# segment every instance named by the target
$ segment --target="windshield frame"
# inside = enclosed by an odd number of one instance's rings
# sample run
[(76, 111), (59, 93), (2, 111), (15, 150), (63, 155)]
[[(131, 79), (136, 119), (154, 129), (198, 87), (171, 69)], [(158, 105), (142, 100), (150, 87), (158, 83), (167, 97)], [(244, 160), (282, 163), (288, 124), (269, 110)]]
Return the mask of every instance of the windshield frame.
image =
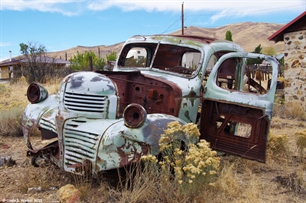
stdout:
[[(179, 43), (181, 44), (166, 43), (162, 41), (150, 42), (145, 42), (141, 41), (143, 42), (135, 43), (135, 42), (127, 44), (122, 48), (120, 55), (117, 61), (117, 66), (118, 70), (146, 70), (165, 73), (182, 77), (192, 78), (196, 76), (199, 72), (203, 63), (204, 57), (203, 49), (199, 46), (192, 46), (194, 45)], [(137, 66), (125, 65), (130, 50), (135, 49), (141, 49), (141, 48), (146, 50), (147, 59), (144, 66)], [(187, 53), (196, 53), (198, 56), (197, 60), (191, 68), (182, 66), (183, 55)], [(179, 66), (175, 72), (172, 68), (176, 66)], [(191, 70), (185, 70), (189, 68)], [(172, 66), (172, 64), (176, 64)]]

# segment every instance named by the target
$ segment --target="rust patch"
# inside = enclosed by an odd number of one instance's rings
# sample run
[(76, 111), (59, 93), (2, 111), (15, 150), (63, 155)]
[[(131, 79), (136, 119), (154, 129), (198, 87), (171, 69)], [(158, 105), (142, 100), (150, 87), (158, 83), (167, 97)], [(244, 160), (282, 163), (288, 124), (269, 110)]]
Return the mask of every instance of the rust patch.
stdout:
[(27, 150), (27, 153), (26, 154), (28, 157), (33, 156), (38, 156), (46, 154), (49, 154), (56, 155), (58, 151), (58, 142), (56, 141), (40, 149), (35, 149), (37, 150), (31, 149)]
[[(216, 150), (222, 151), (250, 159), (256, 160), (261, 162), (265, 162), (266, 154), (266, 147), (269, 123), (269, 119), (264, 115), (262, 110), (245, 107), (232, 104), (227, 104), (220, 102), (206, 100), (202, 103), (201, 126), (201, 139), (204, 139), (211, 143), (211, 147)], [(237, 130), (239, 124), (249, 126), (249, 134), (246, 136), (239, 136)]]
[(79, 163), (67, 166), (70, 168), (75, 168), (75, 172), (80, 173), (85, 173), (83, 172), (87, 173), (91, 172), (92, 168), (92, 164), (90, 160), (87, 159), (83, 160), (83, 163)]
[(118, 95), (120, 99), (120, 103), (118, 115), (120, 118), (126, 106), (132, 103), (136, 103), (141, 105), (144, 107), (148, 114), (155, 113), (162, 113), (175, 116), (177, 117), (179, 113), (180, 104), (182, 100), (182, 92), (179, 87), (175, 84), (171, 82), (161, 78), (150, 76), (146, 76), (137, 71), (133, 72), (99, 72), (109, 77), (117, 84), (118, 90)]
[[(120, 157), (120, 164), (119, 162), (120, 167), (127, 166), (140, 160), (143, 155), (148, 153), (150, 146), (147, 144), (146, 143), (134, 142), (133, 144), (129, 143), (130, 144), (124, 144), (123, 146), (119, 147), (117, 147), (118, 154)], [(141, 147), (141, 151), (139, 152), (137, 151), (136, 144), (137, 144)], [(127, 153), (123, 150), (127, 148), (131, 148), (131, 150)]]

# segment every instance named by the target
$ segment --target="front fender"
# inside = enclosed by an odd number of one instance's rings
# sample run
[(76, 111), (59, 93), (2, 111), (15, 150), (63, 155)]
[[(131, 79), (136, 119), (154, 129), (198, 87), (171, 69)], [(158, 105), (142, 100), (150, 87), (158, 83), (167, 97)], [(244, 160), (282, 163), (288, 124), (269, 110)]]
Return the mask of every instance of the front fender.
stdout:
[[(30, 134), (30, 130), (36, 127), (38, 127), (40, 119), (45, 115), (45, 117), (49, 117), (53, 115), (55, 114), (58, 106), (58, 96), (56, 95), (51, 95), (45, 100), (39, 103), (33, 104), (28, 104), (23, 114), (22, 123), (23, 134), (28, 147), (28, 148), (32, 149), (29, 136)], [(51, 122), (55, 127), (55, 117), (53, 116), (53, 118), (50, 118)], [(56, 129), (53, 127), (54, 131)]]
[(167, 124), (174, 121), (178, 121), (181, 124), (186, 124), (186, 122), (176, 117), (170, 115), (160, 114), (149, 114), (146, 120), (142, 126), (138, 128), (129, 128), (125, 126), (123, 120), (113, 125), (108, 128), (103, 137), (101, 141), (101, 145), (99, 147), (97, 161), (98, 159), (97, 166), (98, 170), (107, 170), (120, 167), (125, 166), (138, 161), (142, 155), (149, 153), (153, 155), (159, 155), (159, 146), (158, 142), (165, 129), (167, 128)]
[(146, 120), (142, 126), (138, 128), (129, 128), (124, 125), (124, 120), (122, 119), (111, 120), (107, 119), (89, 119), (82, 117), (72, 118), (65, 121), (63, 131), (64, 167), (66, 171), (75, 172), (77, 167), (81, 164), (90, 162), (94, 174), (100, 171), (123, 167), (132, 163), (139, 161), (142, 155), (149, 153), (156, 155), (159, 153), (158, 141), (166, 128), (168, 123), (173, 121), (177, 121), (182, 124), (185, 124), (185, 122), (176, 117), (162, 114), (149, 114)]

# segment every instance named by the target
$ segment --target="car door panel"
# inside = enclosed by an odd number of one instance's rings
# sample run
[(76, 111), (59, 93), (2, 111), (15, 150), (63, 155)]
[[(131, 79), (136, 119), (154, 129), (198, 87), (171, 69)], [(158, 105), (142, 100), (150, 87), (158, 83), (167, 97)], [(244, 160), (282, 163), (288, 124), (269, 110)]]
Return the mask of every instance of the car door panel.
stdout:
[[(225, 152), (261, 162), (265, 162), (266, 156), (266, 150), (269, 130), (273, 107), (275, 90), (277, 81), (278, 63), (274, 58), (265, 56), (260, 54), (240, 53), (230, 53), (221, 57), (215, 65), (210, 74), (205, 87), (202, 104), (200, 130), (201, 134), (201, 138), (205, 139), (210, 143), (212, 148), (216, 150)], [(270, 89), (264, 94), (249, 92), (242, 89), (245, 84), (245, 58), (260, 58), (269, 61), (272, 67), (272, 77)], [(224, 66), (228, 60), (233, 60), (237, 61), (236, 68)], [(222, 85), (223, 80), (225, 80), (226, 85)], [(234, 69), (234, 73), (229, 73)], [(224, 67), (227, 71), (223, 71)]]

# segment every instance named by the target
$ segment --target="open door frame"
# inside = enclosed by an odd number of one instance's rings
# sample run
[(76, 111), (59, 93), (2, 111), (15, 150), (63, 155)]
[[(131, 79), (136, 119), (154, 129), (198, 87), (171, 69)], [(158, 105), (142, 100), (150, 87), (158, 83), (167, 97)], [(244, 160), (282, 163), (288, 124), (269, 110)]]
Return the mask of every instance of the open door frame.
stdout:
[[(200, 129), (201, 135), (201, 139), (206, 139), (214, 150), (221, 151), (261, 162), (265, 162), (266, 158), (266, 151), (269, 131), (274, 101), (274, 96), (276, 88), (278, 72), (278, 63), (275, 58), (266, 56), (261, 54), (245, 53), (229, 53), (222, 56), (215, 65), (210, 74), (205, 87), (202, 104)], [(272, 77), (270, 89), (264, 94), (249, 92), (243, 90), (243, 83), (245, 76), (245, 62), (247, 58), (260, 58), (268, 61), (272, 67)], [(218, 86), (218, 74), (222, 68), (224, 69), (224, 62), (233, 59), (237, 59), (236, 69), (226, 67), (227, 70), (235, 69), (235, 71), (233, 75), (235, 87), (229, 89)]]

